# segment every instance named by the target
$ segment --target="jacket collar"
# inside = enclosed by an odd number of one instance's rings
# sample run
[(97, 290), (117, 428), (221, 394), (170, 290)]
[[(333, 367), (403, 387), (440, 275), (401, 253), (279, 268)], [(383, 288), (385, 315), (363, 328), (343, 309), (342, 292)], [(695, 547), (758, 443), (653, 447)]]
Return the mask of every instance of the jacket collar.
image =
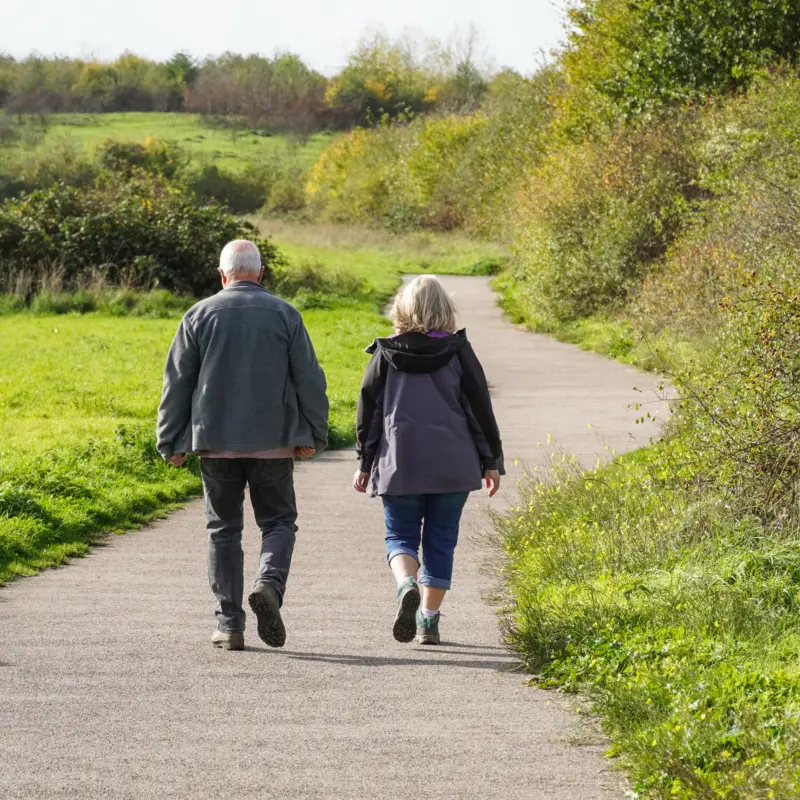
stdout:
[(237, 281), (225, 287), (220, 291), (262, 291), (272, 295), (272, 293), (262, 285), (253, 281)]

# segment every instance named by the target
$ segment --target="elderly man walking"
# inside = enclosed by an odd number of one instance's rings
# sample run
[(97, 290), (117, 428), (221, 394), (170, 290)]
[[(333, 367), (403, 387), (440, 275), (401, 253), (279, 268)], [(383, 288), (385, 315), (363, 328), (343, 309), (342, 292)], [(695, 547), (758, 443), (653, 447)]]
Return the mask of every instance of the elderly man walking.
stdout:
[(222, 291), (190, 308), (181, 322), (167, 357), (157, 428), (157, 447), (164, 459), (180, 467), (189, 452), (200, 454), (208, 535), (208, 565), (210, 585), (217, 600), (217, 628), (212, 637), (213, 645), (230, 650), (243, 650), (245, 625), (242, 535), (244, 490), (248, 486), (256, 520), (262, 535), (258, 574), (248, 602), (257, 619), (259, 637), (271, 647), (282, 647), (287, 634), (280, 614), (295, 541), (297, 512), (293, 482), (293, 457), (307, 458), (327, 445), (328, 409), (325, 378), (298, 310), (260, 286), (263, 275), (260, 252), (254, 243), (237, 239), (224, 247), (220, 260)]

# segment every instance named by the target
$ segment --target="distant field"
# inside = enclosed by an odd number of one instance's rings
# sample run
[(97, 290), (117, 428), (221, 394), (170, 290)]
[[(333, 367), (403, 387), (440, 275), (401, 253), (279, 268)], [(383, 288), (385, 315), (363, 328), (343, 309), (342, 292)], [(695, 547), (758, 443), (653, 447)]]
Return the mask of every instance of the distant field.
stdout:
[(43, 144), (52, 143), (63, 137), (71, 138), (90, 151), (107, 139), (142, 142), (149, 137), (177, 142), (192, 155), (215, 163), (219, 166), (235, 171), (254, 157), (278, 154), (291, 157), (301, 166), (307, 166), (314, 162), (334, 134), (318, 133), (301, 143), (284, 136), (268, 135), (253, 129), (234, 128), (226, 129), (207, 126), (199, 115), (172, 113), (140, 112), (103, 114), (56, 114), (51, 116)]

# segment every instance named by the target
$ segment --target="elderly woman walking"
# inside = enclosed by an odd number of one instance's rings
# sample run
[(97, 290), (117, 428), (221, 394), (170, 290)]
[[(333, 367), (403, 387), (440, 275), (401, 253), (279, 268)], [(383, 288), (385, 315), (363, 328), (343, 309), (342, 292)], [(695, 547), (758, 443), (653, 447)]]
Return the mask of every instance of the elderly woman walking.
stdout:
[(366, 350), (373, 355), (365, 374), (358, 405), (357, 435), (360, 466), (353, 481), (356, 491), (382, 497), (385, 515), (387, 558), (397, 583), (397, 611), (393, 628), (394, 639), (405, 643), (417, 638), (420, 644), (439, 644), (440, 607), (451, 584), (454, 557), (462, 511), (470, 492), (481, 488), (484, 480), (490, 497), (497, 493), (503, 468), (502, 445), (484, 373), (464, 330), (457, 330), (456, 306), (436, 276), (422, 275), (405, 286), (396, 299), (393, 312), (396, 335), (378, 339)]

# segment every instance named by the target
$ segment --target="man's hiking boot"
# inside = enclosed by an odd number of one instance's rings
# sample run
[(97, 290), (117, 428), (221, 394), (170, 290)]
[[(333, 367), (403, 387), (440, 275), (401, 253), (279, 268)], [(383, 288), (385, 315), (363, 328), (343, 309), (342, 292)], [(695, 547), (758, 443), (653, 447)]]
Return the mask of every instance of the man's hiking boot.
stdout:
[(286, 633), (280, 612), (280, 598), (274, 587), (267, 583), (259, 582), (254, 587), (248, 599), (249, 604), (257, 619), (257, 626), (259, 637), (270, 647), (283, 647), (286, 639)]
[(440, 614), (438, 613), (431, 617), (424, 616), (421, 609), (417, 615), (417, 643), (425, 645), (436, 645), (440, 644), (439, 624)]
[(227, 632), (216, 630), (212, 635), (212, 644), (216, 647), (223, 649), (234, 651), (240, 651), (244, 649), (244, 632)]
[(415, 620), (417, 610), (420, 605), (421, 599), (419, 587), (415, 578), (409, 576), (400, 586), (397, 592), (398, 608), (393, 628), (393, 636), (399, 642), (406, 643), (411, 642), (414, 638), (416, 625)]

